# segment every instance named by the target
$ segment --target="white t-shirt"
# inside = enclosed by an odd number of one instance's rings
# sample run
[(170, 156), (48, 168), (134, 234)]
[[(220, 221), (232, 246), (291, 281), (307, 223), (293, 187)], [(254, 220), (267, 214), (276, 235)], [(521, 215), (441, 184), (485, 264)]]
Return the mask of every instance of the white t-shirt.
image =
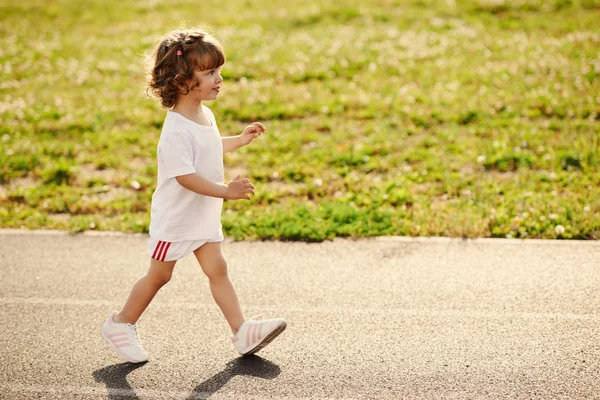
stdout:
[(207, 107), (202, 106), (211, 123), (211, 127), (200, 125), (173, 111), (168, 111), (164, 123), (158, 145), (157, 155), (158, 161), (158, 178), (157, 187), (152, 197), (150, 236), (154, 239), (171, 242), (193, 240), (222, 238), (221, 216), (223, 199), (198, 194), (180, 185), (174, 177), (197, 172), (206, 178), (219, 183), (224, 183), (224, 173), (222, 140), (213, 114)]

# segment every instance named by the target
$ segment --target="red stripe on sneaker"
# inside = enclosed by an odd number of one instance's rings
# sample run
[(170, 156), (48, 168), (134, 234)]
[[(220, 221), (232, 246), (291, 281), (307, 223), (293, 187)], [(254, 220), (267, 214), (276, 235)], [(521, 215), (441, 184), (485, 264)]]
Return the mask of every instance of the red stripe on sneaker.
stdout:
[(107, 335), (108, 338), (112, 340), (114, 337), (121, 336), (125, 336), (128, 334), (125, 332), (119, 332), (115, 333)]
[(257, 325), (253, 328), (255, 328), (253, 332), (253, 340), (255, 343), (258, 342), (258, 338), (257, 337), (259, 325)]
[(248, 329), (246, 333), (246, 346), (247, 348), (250, 344), (251, 333), (252, 329), (252, 324)]
[(167, 242), (167, 243), (164, 249), (162, 257), (160, 257), (160, 261), (163, 261), (164, 263), (167, 253), (167, 252), (171, 244), (171, 242)]
[(152, 256), (153, 259), (156, 259), (157, 251), (158, 253), (159, 248), (163, 242), (161, 241), (159, 241)]
[(262, 327), (263, 327), (265, 323), (261, 323), (258, 328), (258, 340), (260, 341), (262, 338)]

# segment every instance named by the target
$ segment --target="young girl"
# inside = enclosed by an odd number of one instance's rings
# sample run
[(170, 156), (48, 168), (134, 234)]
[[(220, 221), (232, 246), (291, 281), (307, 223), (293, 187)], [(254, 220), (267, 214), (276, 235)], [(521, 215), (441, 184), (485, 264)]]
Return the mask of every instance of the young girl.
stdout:
[(102, 335), (120, 356), (133, 363), (148, 361), (148, 356), (139, 339), (136, 323), (160, 288), (170, 280), (177, 261), (193, 252), (203, 271), (208, 277), (212, 294), (233, 332), (232, 343), (241, 354), (254, 354), (270, 342), (286, 328), (286, 321), (279, 319), (256, 321), (245, 321), (235, 290), (228, 276), (227, 265), (221, 250), (221, 243), (224, 239), (220, 222), (223, 200), (249, 199), (254, 193), (254, 187), (248, 179), (238, 177), (224, 185), (223, 153), (235, 150), (249, 143), (265, 131), (265, 127), (257, 122), (247, 126), (238, 137), (221, 137), (213, 113), (202, 102), (217, 99), (223, 80), (219, 72), (226, 59), (220, 43), (206, 32), (199, 30), (176, 30), (163, 37), (153, 55), (153, 65), (149, 85), (153, 92), (168, 109), (158, 145), (158, 183), (152, 198), (150, 235), (148, 250), (151, 260), (149, 271), (136, 282), (122, 310), (111, 315), (103, 326)]

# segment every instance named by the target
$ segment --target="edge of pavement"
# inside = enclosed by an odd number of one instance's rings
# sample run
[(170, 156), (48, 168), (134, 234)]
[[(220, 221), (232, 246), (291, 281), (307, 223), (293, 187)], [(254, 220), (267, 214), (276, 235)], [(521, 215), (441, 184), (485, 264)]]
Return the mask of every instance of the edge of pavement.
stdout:
[[(375, 237), (351, 238), (337, 238), (321, 243), (340, 241), (351, 241), (366, 240), (396, 242), (429, 243), (484, 243), (507, 244), (565, 245), (570, 246), (574, 245), (579, 246), (583, 245), (600, 247), (600, 240), (542, 239), (489, 238), (472, 238), (450, 237), (426, 237), (420, 236), (416, 237), (402, 236), (379, 236)], [(35, 230), (23, 229), (10, 229), (0, 228), (0, 236), (9, 236), (26, 235), (30, 236), (43, 235), (68, 236), (117, 237), (148, 237), (148, 233), (133, 233), (106, 231), (86, 231), (79, 233), (73, 233), (69, 231), (55, 230), (47, 230), (39, 229)], [(226, 241), (235, 242), (232, 238), (226, 237)], [(251, 240), (254, 241), (262, 241), (260, 240)]]

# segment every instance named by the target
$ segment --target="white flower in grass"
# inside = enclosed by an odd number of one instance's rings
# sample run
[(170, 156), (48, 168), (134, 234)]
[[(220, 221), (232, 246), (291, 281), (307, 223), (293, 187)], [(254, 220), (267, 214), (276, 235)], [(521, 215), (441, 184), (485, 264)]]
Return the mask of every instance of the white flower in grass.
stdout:
[(135, 190), (139, 190), (141, 188), (141, 184), (136, 180), (133, 180), (131, 183), (131, 187), (135, 189)]
[(485, 155), (481, 155), (477, 157), (477, 162), (481, 164), (483, 164), (484, 163), (486, 159)]
[(564, 226), (560, 225), (558, 225), (555, 227), (555, 231), (558, 235), (562, 235), (565, 231), (565, 230)]

